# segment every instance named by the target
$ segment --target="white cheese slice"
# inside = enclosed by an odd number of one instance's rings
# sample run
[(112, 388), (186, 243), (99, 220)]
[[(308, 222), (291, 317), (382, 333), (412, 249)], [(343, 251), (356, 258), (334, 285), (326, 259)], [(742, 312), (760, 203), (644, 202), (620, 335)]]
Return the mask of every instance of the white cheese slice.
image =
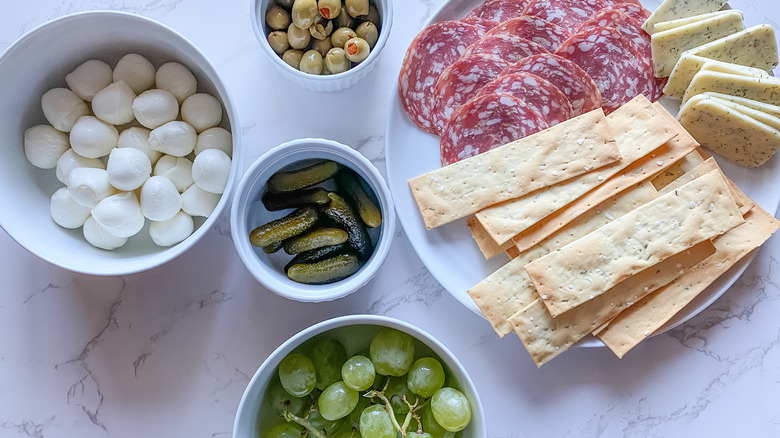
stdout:
[(754, 76), (763, 74), (767, 75), (766, 71), (758, 68), (711, 59), (686, 52), (680, 58), (671, 73), (663, 91), (665, 95), (681, 99), (695, 74), (704, 69), (706, 64), (708, 70), (736, 74), (744, 74)]
[(707, 91), (711, 91), (748, 98), (780, 106), (780, 79), (771, 76), (755, 77), (703, 70), (697, 73), (692, 80), (682, 99), (683, 106), (691, 97)]
[(695, 48), (689, 50), (688, 53), (713, 59), (760, 68), (770, 73), (778, 63), (778, 51), (774, 28), (767, 24), (761, 24), (743, 30)]
[(688, 17), (718, 11), (726, 4), (726, 0), (664, 0), (643, 24), (642, 28), (651, 35), (653, 31), (656, 23)]
[(724, 14), (653, 34), (651, 38), (652, 54), (654, 66), (654, 72), (657, 77), (665, 77), (669, 76), (682, 53), (686, 51), (735, 33), (745, 29), (742, 13), (738, 11), (730, 11)]
[(767, 125), (777, 130), (780, 130), (780, 118), (740, 104), (728, 100), (702, 93), (694, 98), (707, 99), (711, 99), (716, 102), (734, 110), (744, 115)]
[(767, 114), (780, 118), (780, 106), (774, 105), (759, 101), (743, 97), (729, 95), (716, 92), (705, 92), (701, 94), (704, 95), (715, 97), (742, 105)]
[(734, 10), (722, 10), (719, 11), (692, 16), (679, 19), (661, 22), (657, 23), (653, 26), (653, 30), (652, 34), (679, 27), (696, 22), (721, 15), (736, 11), (741, 13), (740, 11)]

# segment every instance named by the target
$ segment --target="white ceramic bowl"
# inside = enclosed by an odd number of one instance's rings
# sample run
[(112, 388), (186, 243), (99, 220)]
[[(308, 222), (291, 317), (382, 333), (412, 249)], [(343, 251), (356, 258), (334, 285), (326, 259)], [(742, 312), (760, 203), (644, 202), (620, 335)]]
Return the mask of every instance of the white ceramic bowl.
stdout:
[[(357, 290), (374, 277), (387, 256), (395, 232), (396, 216), (390, 192), (378, 170), (360, 153), (349, 147), (334, 141), (319, 139), (299, 139), (277, 146), (256, 160), (244, 175), (239, 184), (231, 210), (231, 233), (237, 252), (250, 273), (265, 287), (281, 296), (298, 301), (311, 302), (328, 301), (343, 297)], [(382, 215), (382, 225), (368, 232), (372, 235), (375, 247), (370, 259), (355, 273), (344, 279), (330, 284), (312, 285), (297, 283), (288, 278), (283, 268), (291, 257), (282, 250), (270, 255), (250, 243), (249, 234), (254, 228), (288, 214), (289, 210), (272, 212), (267, 211), (260, 200), (270, 176), (293, 163), (324, 159), (332, 160), (352, 169), (366, 182), (376, 196)]]
[(242, 397), (237, 412), (233, 430), (233, 438), (254, 438), (262, 427), (259, 417), (263, 396), (282, 359), (302, 344), (316, 336), (324, 333), (341, 342), (345, 347), (349, 356), (367, 348), (374, 335), (383, 327), (389, 327), (406, 333), (412, 336), (438, 356), (457, 384), (470, 401), (472, 412), (471, 423), (459, 434), (463, 438), (483, 438), (487, 436), (484, 410), (475, 385), (460, 362), (443, 344), (426, 332), (406, 322), (388, 317), (369, 315), (350, 315), (327, 320), (310, 327), (298, 333), (275, 350), (261, 365), (249, 383)]
[(253, 30), (261, 48), (274, 66), (282, 75), (293, 83), (309, 90), (319, 92), (334, 92), (350, 87), (366, 77), (374, 67), (391, 31), (393, 13), (391, 0), (371, 0), (376, 6), (380, 14), (381, 26), (377, 42), (367, 58), (356, 66), (345, 72), (333, 75), (315, 75), (304, 73), (286, 64), (271, 48), (267, 40), (267, 36), (270, 31), (265, 22), (265, 14), (275, 0), (251, 0), (250, 16)]
[[(4, 140), (0, 165), (0, 225), (19, 244), (43, 259), (68, 270), (95, 275), (121, 275), (150, 269), (171, 260), (191, 247), (209, 230), (220, 215), (227, 209), (240, 173), (241, 160), (240, 127), (234, 105), (226, 88), (205, 56), (183, 36), (158, 22), (133, 14), (108, 11), (94, 11), (68, 15), (46, 23), (30, 31), (10, 46), (0, 57), (0, 120), (0, 135)], [(224, 110), (223, 126), (233, 131), (233, 163), (226, 191), (212, 215), (205, 222), (196, 220), (197, 229), (190, 237), (175, 246), (164, 248), (154, 244), (148, 234), (148, 224), (124, 246), (114, 251), (106, 251), (93, 247), (84, 239), (81, 229), (67, 230), (54, 223), (49, 212), (51, 195), (63, 185), (56, 178), (54, 169), (43, 170), (32, 166), (26, 159), (23, 148), (23, 134), (27, 128), (40, 123), (47, 123), (41, 108), (41, 97), (48, 89), (65, 86), (65, 75), (88, 59), (101, 59), (113, 67), (120, 58), (129, 53), (139, 53), (146, 57), (157, 67), (168, 61), (177, 61), (188, 67), (198, 79), (198, 90), (214, 95), (222, 102)]]

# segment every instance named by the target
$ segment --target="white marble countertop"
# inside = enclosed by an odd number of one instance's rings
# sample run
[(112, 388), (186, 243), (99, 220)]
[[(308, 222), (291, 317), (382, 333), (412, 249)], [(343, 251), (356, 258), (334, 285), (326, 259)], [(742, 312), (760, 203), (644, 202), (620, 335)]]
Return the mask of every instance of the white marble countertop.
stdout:
[[(530, 437), (601, 437), (780, 436), (780, 276), (777, 272), (780, 237), (771, 238), (738, 282), (708, 309), (680, 327), (643, 343), (620, 361), (605, 348), (575, 348), (538, 370), (516, 337), (498, 338), (484, 319), (463, 307), (438, 284), (418, 259), (400, 227), (387, 260), (377, 277), (354, 295), (326, 304), (304, 304), (285, 300), (262, 288), (245, 270), (234, 250), (226, 217), (188, 253), (153, 271), (120, 277), (92, 277), (64, 271), (36, 258), (0, 231), (0, 436), (5, 437), (229, 437), (238, 403), (248, 381), (266, 356), (293, 334), (314, 323), (339, 315), (362, 313), (386, 315), (409, 321), (439, 338), (459, 357), (481, 391), (491, 438)], [(269, 148), (289, 139), (311, 136), (330, 138), (356, 147), (384, 172), (384, 140), (386, 111), (405, 49), (440, 0), (397, 0), (393, 30), (379, 65), (369, 78), (340, 95), (308, 93), (283, 80), (260, 51), (250, 27), (248, 0), (40, 0), (25, 2), (0, 1), (0, 51), (25, 32), (53, 18), (82, 10), (109, 9), (133, 12), (161, 21), (185, 35), (211, 59), (234, 97), (243, 128), (245, 168)], [(731, 5), (775, 26), (772, 0), (735, 3)], [(316, 110), (340, 106), (350, 111), (348, 123)]]

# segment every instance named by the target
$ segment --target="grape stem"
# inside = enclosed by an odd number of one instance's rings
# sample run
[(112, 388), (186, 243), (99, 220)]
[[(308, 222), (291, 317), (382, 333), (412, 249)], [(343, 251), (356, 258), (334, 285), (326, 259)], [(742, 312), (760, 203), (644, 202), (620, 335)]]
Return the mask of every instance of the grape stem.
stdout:
[(307, 419), (299, 417), (291, 413), (286, 409), (283, 414), (286, 421), (290, 422), (294, 422), (305, 428), (309, 432), (316, 438), (325, 438), (327, 437), (317, 430)]
[(385, 409), (387, 412), (395, 429), (399, 431), (404, 438), (406, 436), (406, 432), (397, 421), (394, 414), (390, 400), (385, 396), (384, 390), (380, 391), (372, 390), (365, 395), (372, 398), (376, 397), (380, 399), (384, 404)]
[(382, 391), (372, 390), (365, 394), (366, 397), (373, 398), (375, 397), (380, 399), (384, 404), (385, 409), (387, 412), (395, 429), (401, 433), (402, 437), (406, 437), (408, 428), (410, 425), (413, 418), (418, 422), (418, 429), (421, 429), (421, 422), (417, 411), (422, 408), (427, 404), (428, 400), (419, 405), (419, 398), (415, 397), (415, 404), (410, 404), (405, 395), (401, 395), (401, 400), (408, 406), (409, 410), (404, 420), (403, 424), (399, 424), (395, 417), (391, 402), (386, 396), (385, 391), (387, 388), (387, 383)]

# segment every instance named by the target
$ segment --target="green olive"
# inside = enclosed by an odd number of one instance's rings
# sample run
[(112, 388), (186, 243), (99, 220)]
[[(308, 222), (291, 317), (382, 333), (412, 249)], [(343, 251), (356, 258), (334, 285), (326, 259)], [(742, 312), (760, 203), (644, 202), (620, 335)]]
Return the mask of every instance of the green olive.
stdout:
[(295, 69), (299, 69), (300, 62), (303, 56), (303, 51), (295, 49), (286, 50), (282, 56), (282, 60)]
[(358, 26), (355, 30), (357, 37), (364, 39), (369, 44), (370, 48), (374, 47), (378, 38), (378, 31), (377, 27), (373, 23), (369, 21), (365, 21)]
[(348, 40), (357, 36), (355, 32), (351, 29), (347, 27), (343, 27), (334, 31), (331, 36), (331, 40), (333, 47), (343, 48), (347, 41)]
[(273, 51), (280, 55), (284, 53), (290, 47), (288, 40), (287, 32), (283, 31), (274, 31), (268, 34), (268, 41)]
[(332, 47), (331, 38), (326, 38), (322, 40), (315, 39), (312, 43), (312, 49), (317, 50), (324, 58), (328, 52)]
[(378, 10), (376, 6), (372, 4), (369, 5), (369, 9), (368, 16), (364, 18), (371, 22), (378, 28), (381, 28), (381, 18)]
[(328, 71), (334, 74), (340, 73), (349, 70), (351, 65), (350, 61), (347, 58), (345, 50), (341, 48), (333, 48), (328, 51), (325, 57), (325, 65)]
[(266, 11), (266, 22), (271, 29), (276, 30), (285, 30), (289, 25), (291, 21), (290, 14), (280, 6), (274, 5)]
[(289, 26), (287, 31), (288, 39), (290, 46), (295, 49), (303, 49), (307, 47), (311, 39), (311, 35), (307, 28), (302, 29), (298, 27), (294, 23)]
[(333, 30), (333, 25), (331, 21), (318, 16), (314, 23), (309, 27), (309, 31), (312, 37), (318, 40), (328, 39), (331, 34)]
[(292, 9), (292, 22), (298, 27), (302, 29), (306, 29), (313, 24), (319, 13), (317, 9), (317, 5), (316, 0), (295, 0)]
[(355, 63), (360, 62), (367, 58), (369, 54), (370, 50), (369, 44), (362, 38), (356, 37), (348, 40), (344, 48), (346, 52), (346, 56), (350, 61)]
[(318, 51), (314, 50), (309, 50), (304, 53), (299, 65), (300, 71), (306, 73), (318, 75), (322, 73), (323, 69), (323, 57)]
[(355, 21), (349, 14), (346, 9), (347, 8), (342, 8), (340, 13), (335, 19), (335, 24), (337, 28), (347, 27), (351, 28), (355, 27)]
[(286, 9), (286, 10), (290, 10), (293, 6), (294, 0), (276, 0), (276, 4)]
[(333, 19), (339, 15), (342, 9), (341, 4), (341, 0), (319, 0), (317, 4), (318, 9), (322, 17), (326, 19)]
[[(364, 15), (368, 15), (369, 11), (369, 0), (345, 0), (345, 6), (350, 16), (354, 18)], [(296, 2), (300, 0), (296, 0)]]

